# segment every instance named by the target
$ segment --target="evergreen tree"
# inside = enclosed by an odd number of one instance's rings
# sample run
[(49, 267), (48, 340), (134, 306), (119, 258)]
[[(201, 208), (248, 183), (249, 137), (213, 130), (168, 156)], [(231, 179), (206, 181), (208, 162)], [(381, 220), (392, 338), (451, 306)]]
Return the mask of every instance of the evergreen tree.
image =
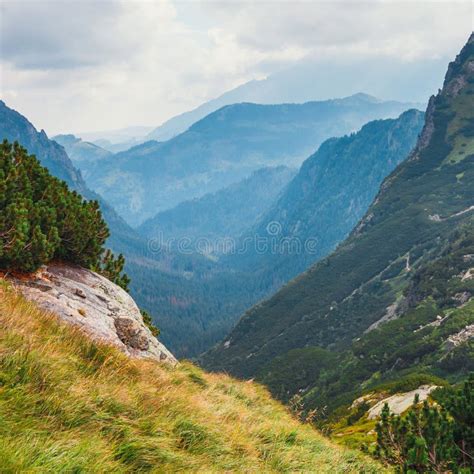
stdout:
[(116, 258), (114, 255), (109, 249), (106, 249), (97, 265), (93, 266), (94, 270), (107, 278), (114, 283), (118, 285), (128, 292), (129, 290), (128, 286), (130, 282), (129, 278), (123, 271), (125, 263), (125, 257), (120, 253)]
[(398, 416), (391, 413), (387, 404), (383, 408), (380, 420), (376, 427), (377, 437), (376, 455), (392, 464), (396, 465), (398, 470), (405, 473), (446, 472), (471, 472), (474, 467), (473, 461), (474, 431), (474, 379), (472, 375), (461, 389), (451, 394), (440, 397), (438, 405), (432, 406), (426, 400), (421, 405), (417, 396), (413, 405), (405, 416)]
[(159, 328), (155, 326), (149, 313), (145, 310), (141, 309), (140, 312), (141, 312), (144, 324), (149, 328), (152, 334), (156, 337), (158, 337), (160, 333), (160, 329)]
[(34, 156), (30, 155), (16, 142), (12, 145), (5, 140), (0, 146), (0, 269), (33, 272), (41, 265), (55, 259), (74, 263), (90, 268), (98, 263), (103, 252), (103, 246), (110, 233), (102, 217), (97, 201), (87, 201), (74, 191), (70, 191), (65, 183), (50, 175)]

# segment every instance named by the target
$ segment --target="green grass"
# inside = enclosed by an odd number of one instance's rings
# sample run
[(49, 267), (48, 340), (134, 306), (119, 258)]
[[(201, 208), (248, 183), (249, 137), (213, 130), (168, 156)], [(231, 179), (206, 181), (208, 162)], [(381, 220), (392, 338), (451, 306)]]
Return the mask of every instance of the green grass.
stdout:
[(4, 473), (25, 472), (246, 472), (381, 472), (381, 466), (358, 452), (337, 446), (309, 426), (299, 422), (281, 405), (270, 397), (266, 389), (253, 382), (240, 382), (224, 375), (208, 374), (186, 362), (175, 368), (147, 360), (131, 360), (114, 348), (94, 343), (77, 330), (59, 323), (54, 316), (42, 311), (13, 291), (12, 287), (0, 280), (0, 471)]

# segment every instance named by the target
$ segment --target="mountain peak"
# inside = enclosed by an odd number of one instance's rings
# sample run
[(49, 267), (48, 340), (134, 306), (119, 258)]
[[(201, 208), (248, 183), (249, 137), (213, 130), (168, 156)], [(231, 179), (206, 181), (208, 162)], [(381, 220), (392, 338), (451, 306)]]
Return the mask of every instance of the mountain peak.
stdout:
[(468, 76), (473, 74), (474, 70), (474, 33), (472, 33), (467, 42), (455, 59), (455, 60), (450, 63), (444, 81), (443, 88), (440, 92), (440, 94), (451, 96), (456, 96), (462, 88), (464, 88), (468, 83)]
[(346, 99), (353, 99), (360, 100), (365, 102), (374, 103), (379, 103), (382, 101), (381, 100), (369, 94), (363, 92), (359, 92), (345, 98)]

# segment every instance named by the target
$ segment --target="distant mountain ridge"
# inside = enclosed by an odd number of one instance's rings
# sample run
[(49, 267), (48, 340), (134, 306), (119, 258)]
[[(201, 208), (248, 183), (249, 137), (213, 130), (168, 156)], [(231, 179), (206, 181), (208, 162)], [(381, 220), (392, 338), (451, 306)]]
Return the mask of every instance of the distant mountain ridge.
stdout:
[(80, 170), (86, 181), (88, 177), (90, 164), (95, 161), (104, 159), (112, 156), (112, 152), (100, 147), (93, 143), (85, 141), (71, 134), (66, 135), (57, 135), (51, 138), (64, 147), (69, 157)]
[[(281, 166), (272, 168), (263, 168), (254, 172), (250, 177), (212, 194), (208, 194), (192, 201), (184, 201), (174, 208), (160, 213), (143, 223), (136, 231), (150, 238), (160, 238), (174, 247), (185, 238), (195, 250), (206, 253), (223, 252), (226, 242), (230, 245), (235, 244), (238, 237), (263, 213), (267, 211), (269, 207), (295, 174), (296, 170)], [(199, 250), (195, 245), (200, 245)]]
[(381, 118), (396, 117), (411, 106), (405, 103), (379, 101), (363, 93), (348, 98), (298, 104), (261, 105), (246, 103), (225, 106), (195, 123), (185, 132), (164, 143), (149, 142), (101, 161), (89, 174), (88, 185), (104, 196), (131, 225), (136, 226), (159, 212), (172, 208), (183, 201), (203, 196), (246, 178), (254, 171), (262, 167), (282, 165), (297, 166), (327, 138), (346, 134), (358, 129), (368, 121)]
[(255, 377), (267, 384), (278, 397), (288, 400), (297, 392), (307, 408), (350, 409), (353, 399), (385, 383), (403, 381), (405, 376), (420, 381), (420, 374), (445, 377), (453, 381), (459, 380), (474, 368), (474, 115), (474, 33), (449, 67), (442, 90), (430, 99), (423, 129), (414, 151), (385, 180), (374, 202), (353, 232), (333, 253), (296, 278), (268, 300), (256, 306), (245, 314), (226, 340), (204, 356), (204, 364), (215, 370), (224, 370), (243, 377)]
[(411, 108), (425, 109), (430, 90), (434, 90), (441, 85), (445, 62), (440, 58), (425, 60), (422, 68), (415, 64), (410, 64), (389, 60), (374, 62), (370, 60), (339, 63), (332, 58), (330, 60), (321, 62), (302, 61), (289, 68), (274, 73), (264, 79), (249, 81), (210, 100), (191, 110), (170, 118), (150, 132), (144, 140), (154, 139), (160, 141), (168, 140), (185, 131), (196, 121), (226, 105), (248, 102), (261, 104), (298, 103), (324, 100), (329, 97), (340, 97), (364, 91), (371, 95), (384, 98), (393, 98), (400, 101), (406, 100), (407, 93), (411, 93)]

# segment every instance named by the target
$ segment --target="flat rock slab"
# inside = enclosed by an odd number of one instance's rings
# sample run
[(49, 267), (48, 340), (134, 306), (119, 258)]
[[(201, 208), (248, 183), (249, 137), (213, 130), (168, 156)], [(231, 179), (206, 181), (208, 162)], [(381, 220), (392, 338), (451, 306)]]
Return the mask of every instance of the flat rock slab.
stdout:
[(427, 399), (429, 395), (437, 386), (431, 385), (421, 385), (418, 389), (403, 393), (393, 395), (378, 402), (368, 410), (368, 419), (375, 419), (380, 415), (385, 403), (387, 403), (392, 413), (400, 414), (407, 410), (413, 403), (416, 394), (419, 394), (419, 401), (421, 402)]
[(60, 319), (80, 328), (95, 340), (114, 345), (131, 357), (149, 358), (173, 364), (178, 362), (167, 348), (154, 337), (144, 322), (138, 307), (132, 297), (124, 290), (101, 275), (81, 267), (62, 264), (51, 264), (43, 267), (33, 275), (27, 278), (10, 278), (26, 299), (33, 301), (41, 308), (56, 314)]

